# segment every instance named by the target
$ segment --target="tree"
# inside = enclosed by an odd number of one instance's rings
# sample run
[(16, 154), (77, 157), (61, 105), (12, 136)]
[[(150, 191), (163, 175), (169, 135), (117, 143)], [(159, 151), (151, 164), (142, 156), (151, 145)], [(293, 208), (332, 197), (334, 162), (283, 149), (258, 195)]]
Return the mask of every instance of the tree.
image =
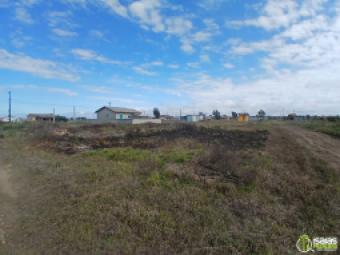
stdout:
[(160, 117), (160, 112), (158, 108), (154, 108), (153, 110), (153, 114), (156, 119), (159, 119)]
[(258, 112), (257, 117), (262, 120), (263, 119), (265, 118), (266, 112), (265, 114), (264, 109), (263, 111), (262, 109)]
[(55, 121), (58, 122), (66, 122), (69, 120), (64, 116), (56, 115), (55, 117)]
[(238, 115), (236, 112), (232, 112), (232, 118), (235, 119), (239, 116)]
[(217, 110), (213, 110), (212, 114), (216, 120), (217, 120), (221, 119), (221, 116), (219, 111)]

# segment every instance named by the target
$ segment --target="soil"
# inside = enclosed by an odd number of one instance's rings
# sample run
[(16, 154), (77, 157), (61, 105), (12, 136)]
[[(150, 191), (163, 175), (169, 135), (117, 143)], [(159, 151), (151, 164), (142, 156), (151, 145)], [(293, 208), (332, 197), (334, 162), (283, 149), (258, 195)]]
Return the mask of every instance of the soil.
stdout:
[(332, 167), (340, 172), (340, 140), (325, 134), (320, 133), (311, 131), (295, 126), (281, 126), (280, 129), (282, 133), (288, 133), (293, 136), (297, 143), (304, 147), (308, 148), (316, 157), (322, 159), (328, 163)]
[(8, 166), (4, 166), (2, 162), (0, 162), (0, 246), (2, 246), (6, 245), (6, 229), (8, 226), (7, 218), (9, 217), (9, 211), (11, 211), (12, 207), (11, 203), (10, 202), (14, 200), (16, 197), (16, 193), (9, 179), (8, 170), (11, 168)]

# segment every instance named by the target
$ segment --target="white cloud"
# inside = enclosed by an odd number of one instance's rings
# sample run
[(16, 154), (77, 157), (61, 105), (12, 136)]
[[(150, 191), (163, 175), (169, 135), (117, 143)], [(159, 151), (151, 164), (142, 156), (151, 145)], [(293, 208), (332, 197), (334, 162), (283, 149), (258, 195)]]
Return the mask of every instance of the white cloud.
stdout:
[(315, 74), (316, 69), (312, 69), (294, 72), (285, 72), (266, 78), (261, 78), (253, 81), (236, 84), (228, 78), (215, 78), (208, 75), (201, 75), (197, 78), (192, 80), (179, 80), (177, 84), (177, 93), (191, 99), (187, 104), (195, 108), (208, 112), (215, 108), (219, 109), (220, 111), (229, 113), (233, 111), (241, 112), (245, 111), (255, 115), (259, 109), (263, 109), (270, 114), (275, 114), (279, 115), (285, 112), (286, 114), (294, 111), (300, 114), (338, 114), (340, 103), (338, 96), (340, 93), (340, 86), (338, 86), (338, 82), (340, 75), (333, 72), (340, 66), (336, 66), (331, 69), (325, 68), (319, 71), (318, 75)]
[(56, 27), (61, 25), (62, 26), (67, 27), (69, 28), (74, 26), (70, 20), (69, 20), (72, 14), (72, 12), (68, 11), (52, 11), (47, 14), (48, 25), (51, 27)]
[(187, 39), (183, 39), (181, 42), (181, 50), (185, 52), (186, 53), (191, 54), (196, 51), (194, 49), (191, 41)]
[(200, 64), (201, 63), (195, 62), (190, 62), (186, 64), (188, 65), (187, 66), (190, 68), (194, 68), (193, 69), (199, 68)]
[(266, 54), (261, 61), (264, 68), (271, 71), (280, 68), (280, 65), (286, 65), (286, 68), (290, 69), (297, 68), (307, 68), (340, 63), (340, 39), (338, 35), (340, 31), (340, 26), (338, 26), (338, 17), (332, 18), (326, 18), (322, 16), (316, 16), (309, 19), (304, 19), (298, 22), (281, 32), (274, 35), (272, 39), (261, 41), (248, 43), (244, 43), (236, 41), (232, 43), (231, 52), (238, 55), (245, 55), (256, 52), (261, 51)]
[(52, 32), (56, 35), (60, 37), (74, 37), (78, 35), (79, 34), (73, 31), (66, 30), (58, 28), (54, 28), (53, 30), (52, 28)]
[(142, 26), (142, 27), (147, 28), (151, 27), (150, 28), (155, 32), (163, 32), (165, 29), (165, 27), (163, 19), (160, 13), (161, 2), (158, 0), (138, 0), (140, 1), (135, 1), (130, 4), (129, 6), (129, 10), (132, 15), (132, 16), (136, 17)]
[(152, 62), (147, 64), (147, 65), (156, 66), (162, 66), (165, 64), (161, 61), (157, 60), (158, 61), (154, 61)]
[(52, 79), (52, 78), (70, 81), (74, 81), (78, 78), (76, 74), (70, 70), (65, 66), (52, 61), (42, 59), (38, 59), (30, 57), (25, 55), (19, 54), (14, 54), (9, 52), (4, 49), (0, 49), (0, 68), (10, 70), (24, 72), (28, 73), (45, 78)]
[(79, 94), (69, 89), (62, 88), (52, 87), (50, 88), (48, 88), (47, 91), (53, 93), (58, 93), (63, 94), (67, 96), (73, 97), (78, 95)]
[(21, 48), (28, 44), (29, 43), (31, 43), (33, 38), (24, 34), (21, 30), (17, 30), (10, 34), (10, 36), (11, 42), (13, 46), (17, 48)]
[(220, 28), (215, 22), (213, 19), (204, 19), (202, 23), (206, 26), (203, 30), (195, 32), (190, 33), (186, 33), (186, 35), (182, 37), (181, 45), (181, 49), (185, 52), (189, 54), (191, 54), (195, 51), (194, 47), (194, 43), (195, 44), (206, 42), (210, 42), (212, 38), (216, 35), (220, 33)]
[(98, 30), (92, 30), (89, 32), (90, 36), (94, 37), (98, 39), (103, 39), (105, 35), (102, 31)]
[(236, 67), (232, 64), (230, 63), (226, 63), (222, 66), (224, 66), (224, 68), (228, 69), (232, 69)]
[(112, 88), (104, 86), (96, 86), (90, 85), (92, 86), (85, 86), (85, 90), (86, 89), (89, 91), (100, 94), (109, 94), (113, 92)]
[(190, 32), (193, 27), (192, 22), (189, 20), (183, 17), (171, 17), (166, 19), (167, 28), (167, 32), (175, 35), (182, 36)]
[(38, 3), (42, 1), (40, 0), (21, 0), (20, 2), (22, 5), (30, 7), (37, 4)]
[(78, 49), (73, 49), (71, 52), (73, 55), (83, 60), (97, 61), (98, 62), (106, 64), (124, 64), (120, 61), (112, 60), (100, 55), (93, 51), (92, 50), (84, 49), (76, 48)]
[(78, 7), (79, 6), (80, 6), (84, 7), (88, 4), (89, 0), (61, 0), (64, 2)]
[(281, 36), (292, 39), (293, 40), (297, 40), (307, 38), (313, 36), (315, 32), (323, 31), (323, 30), (327, 29), (328, 26), (326, 18), (323, 16), (317, 16), (312, 19), (304, 20), (298, 23), (294, 24), (281, 34)]
[(176, 64), (169, 64), (168, 67), (172, 69), (178, 69), (180, 66)]
[(323, 5), (327, 0), (318, 0), (302, 1), (302, 4), (299, 4), (299, 1), (291, 0), (267, 0), (267, 1), (262, 10), (262, 15), (256, 18), (252, 19), (248, 19), (240, 21), (236, 21), (232, 22), (233, 25), (240, 26), (253, 26), (262, 28), (268, 30), (272, 30), (280, 28), (286, 28), (293, 24), (301, 18), (304, 17), (309, 17), (315, 15), (322, 9)]
[(194, 44), (205, 43), (209, 41), (213, 36), (219, 32), (219, 26), (211, 19), (203, 19), (203, 23), (206, 27), (201, 31), (196, 29), (193, 23), (195, 15), (184, 12), (184, 7), (170, 3), (170, 1), (158, 0), (142, 0), (128, 1), (128, 4), (124, 4), (117, 0), (100, 0), (96, 2), (88, 0), (63, 0), (72, 3), (80, 1), (89, 4), (97, 5), (106, 7), (114, 13), (129, 20), (138, 24), (142, 28), (146, 30), (150, 30), (156, 33), (164, 33), (170, 36), (174, 36), (178, 38), (181, 44), (180, 48), (186, 53), (192, 54), (195, 51)]
[(137, 73), (142, 75), (151, 76), (155, 76), (156, 74), (156, 73), (146, 69), (145, 67), (141, 66), (137, 66), (133, 67), (133, 70)]
[(214, 10), (218, 8), (224, 3), (231, 1), (229, 0), (199, 0), (201, 1), (197, 1), (198, 6), (204, 9), (209, 10)]
[(17, 7), (16, 10), (16, 19), (21, 22), (27, 24), (33, 24), (34, 22), (31, 16), (27, 10), (25, 8), (21, 7)]
[(128, 17), (128, 15), (127, 8), (123, 5), (121, 4), (119, 0), (99, 0), (101, 1), (107, 6), (115, 13), (123, 17)]
[(203, 55), (200, 55), (200, 61), (203, 62), (210, 62), (210, 58), (209, 55), (205, 54), (201, 54)]

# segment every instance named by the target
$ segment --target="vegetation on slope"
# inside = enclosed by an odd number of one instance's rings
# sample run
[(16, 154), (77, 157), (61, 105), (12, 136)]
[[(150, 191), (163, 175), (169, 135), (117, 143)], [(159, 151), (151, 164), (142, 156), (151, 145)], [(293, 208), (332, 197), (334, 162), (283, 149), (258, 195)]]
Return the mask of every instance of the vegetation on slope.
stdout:
[(323, 120), (313, 120), (304, 124), (304, 128), (305, 127), (312, 130), (330, 135), (336, 137), (340, 138), (340, 120), (331, 121)]

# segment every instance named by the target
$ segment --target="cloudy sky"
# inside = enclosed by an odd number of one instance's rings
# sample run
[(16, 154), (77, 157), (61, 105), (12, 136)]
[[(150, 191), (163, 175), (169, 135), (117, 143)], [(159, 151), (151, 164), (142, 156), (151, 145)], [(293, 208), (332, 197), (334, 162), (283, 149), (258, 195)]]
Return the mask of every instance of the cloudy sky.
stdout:
[(163, 113), (177, 114), (181, 108), (184, 113), (210, 112), (215, 108), (228, 115), (233, 111), (255, 113), (262, 108), (269, 114), (286, 114), (293, 111), (302, 114), (340, 114), (340, 0), (185, 0), (16, 0), (0, 0), (0, 117), (5, 116), (7, 111), (7, 92), (11, 89), (13, 96), (13, 114), (18, 117), (31, 112), (51, 112), (54, 107), (59, 114), (70, 114), (74, 105), (78, 114), (90, 115), (99, 107), (105, 105), (132, 107), (148, 112), (156, 105)]

